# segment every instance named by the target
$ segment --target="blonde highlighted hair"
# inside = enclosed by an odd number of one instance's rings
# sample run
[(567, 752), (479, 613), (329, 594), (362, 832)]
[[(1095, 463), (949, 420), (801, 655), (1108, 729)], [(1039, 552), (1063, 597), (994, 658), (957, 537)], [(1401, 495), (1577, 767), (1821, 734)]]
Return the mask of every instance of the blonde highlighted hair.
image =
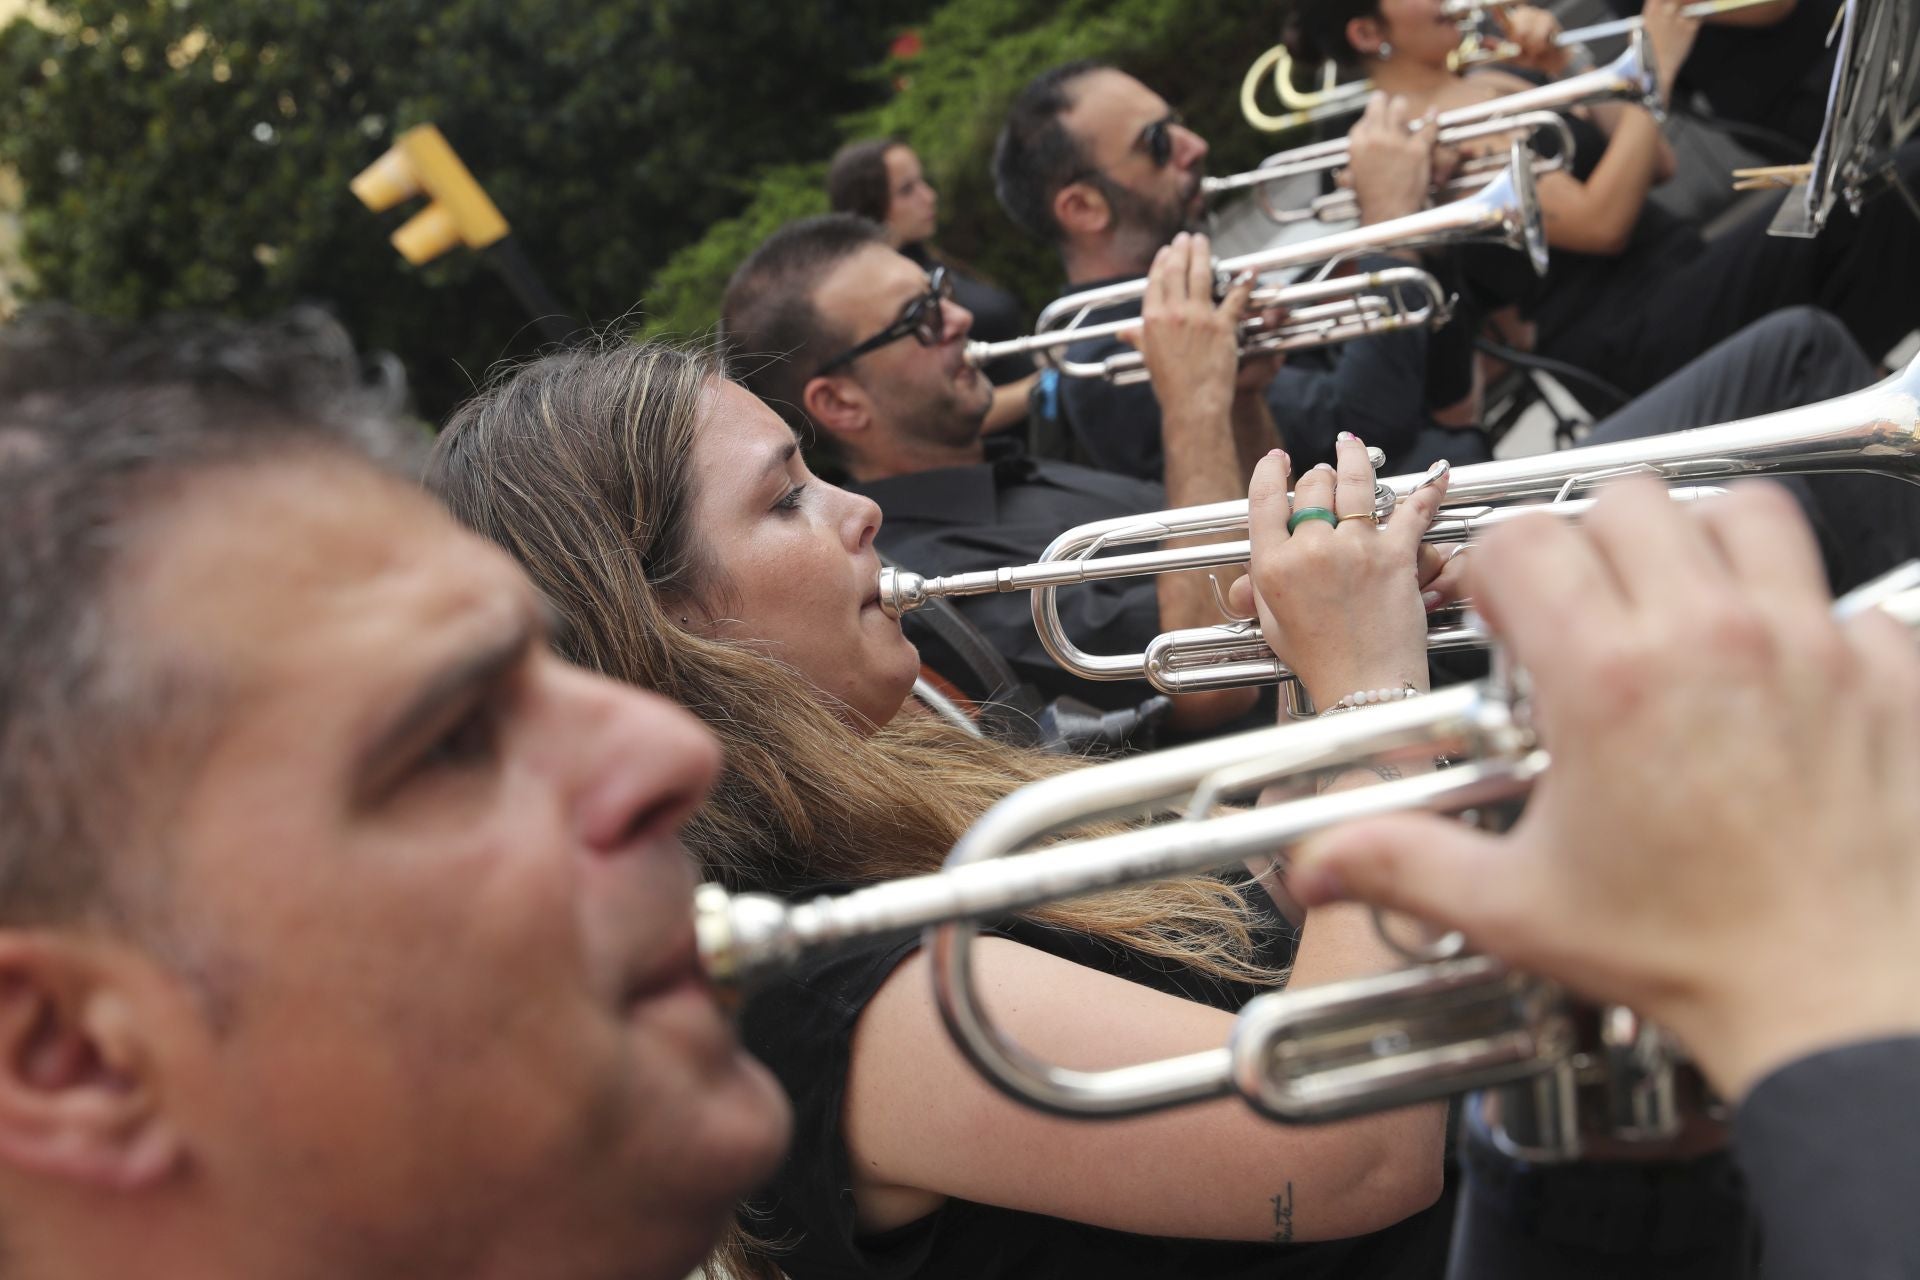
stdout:
[[(1024, 783), (1073, 767), (1073, 762), (976, 739), (923, 714), (903, 713), (871, 734), (858, 733), (804, 676), (751, 643), (709, 638), (685, 627), (665, 599), (725, 590), (724, 572), (704, 559), (691, 525), (693, 447), (706, 397), (727, 371), (711, 352), (657, 343), (614, 343), (548, 355), (513, 371), (460, 409), (442, 433), (429, 466), (429, 483), (466, 525), (502, 546), (522, 564), (568, 624), (557, 642), (566, 657), (594, 670), (664, 694), (694, 711), (723, 740), (727, 768), (713, 797), (687, 828), (685, 840), (708, 876), (735, 890), (789, 891), (802, 886), (870, 882), (936, 870), (955, 841), (990, 805)], [(1229, 981), (1273, 981), (1277, 975), (1256, 963), (1248, 906), (1236, 890), (1211, 877), (1191, 877), (1117, 889), (1026, 913), (1033, 922), (1080, 932)], [(718, 1260), (738, 1274), (774, 1274), (748, 1262), (736, 1243)]]

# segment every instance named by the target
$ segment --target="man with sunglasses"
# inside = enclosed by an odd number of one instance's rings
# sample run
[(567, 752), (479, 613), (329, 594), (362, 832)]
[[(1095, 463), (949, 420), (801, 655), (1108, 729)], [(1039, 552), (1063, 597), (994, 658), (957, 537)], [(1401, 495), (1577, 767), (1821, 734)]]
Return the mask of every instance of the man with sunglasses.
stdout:
[[(1206, 214), (1201, 187), (1208, 147), (1151, 88), (1102, 63), (1080, 62), (1054, 69), (1033, 80), (1016, 98), (996, 146), (993, 169), (1001, 205), (1023, 230), (1057, 245), (1071, 292), (1144, 276), (1157, 250), (1181, 230), (1199, 230)], [(1387, 451), (1392, 468), (1401, 471), (1444, 455), (1457, 462), (1476, 460), (1485, 448), (1477, 430), (1464, 440), (1431, 425), (1425, 412), (1429, 335), (1421, 329), (1368, 338), (1327, 353), (1301, 353), (1276, 373), (1267, 368), (1244, 379), (1235, 409), (1244, 431), (1271, 430), (1271, 418), (1279, 418), (1288, 450), (1302, 464), (1331, 460), (1336, 437), (1345, 430)], [(1060, 380), (1059, 409), (1083, 454), (1101, 468), (1152, 480), (1165, 464), (1154, 397), (1144, 388), (1083, 379)], [(1417, 212), (1426, 201), (1433, 163), (1431, 133), (1413, 134), (1405, 106), (1379, 99), (1354, 130), (1350, 177), (1364, 223), (1379, 222)], [(1070, 348), (1071, 359), (1099, 361), (1121, 349), (1117, 339), (1094, 339)], [(1355, 263), (1362, 270), (1405, 265), (1399, 257), (1367, 254)], [(1118, 304), (1093, 317), (1109, 322), (1138, 313), (1133, 304)]]
[[(811, 441), (818, 462), (878, 503), (886, 518), (876, 538), (882, 554), (919, 573), (944, 574), (1032, 562), (1065, 529), (1079, 523), (1243, 497), (1252, 462), (1274, 443), (1273, 436), (1236, 438), (1230, 413), (1238, 364), (1234, 332), (1247, 290), (1215, 304), (1206, 239), (1178, 236), (1156, 259), (1142, 343), (1152, 368), (1169, 458), (1164, 485), (1063, 463), (1008, 455), (990, 462), (982, 427), (993, 389), (963, 358), (972, 316), (946, 296), (944, 283), (886, 245), (876, 225), (845, 214), (796, 222), (773, 235), (736, 271), (723, 301), (723, 330), (740, 378)], [(1062, 593), (1060, 604), (1071, 632), (1101, 650), (1138, 650), (1162, 630), (1216, 623), (1221, 615), (1204, 574), (1094, 583)], [(1084, 681), (1061, 670), (1039, 643), (1024, 593), (955, 600), (963, 616), (1046, 698), (1072, 697), (1104, 709), (1133, 709), (1143, 696), (1137, 683)], [(1254, 704), (1251, 690), (1231, 690), (1176, 698), (1170, 721), (1175, 732), (1209, 731), (1242, 716)]]

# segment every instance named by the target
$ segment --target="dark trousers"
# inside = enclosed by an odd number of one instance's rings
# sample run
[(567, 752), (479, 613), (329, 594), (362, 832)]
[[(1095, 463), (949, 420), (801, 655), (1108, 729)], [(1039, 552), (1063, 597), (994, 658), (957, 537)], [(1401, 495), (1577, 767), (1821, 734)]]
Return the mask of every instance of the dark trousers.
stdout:
[(1464, 1174), (1456, 1206), (1447, 1280), (1748, 1280), (1755, 1274), (1753, 1230), (1741, 1180), (1725, 1150), (1685, 1160), (1613, 1161), (1536, 1166), (1507, 1156), (1492, 1143), (1468, 1101), (1459, 1151)]
[[(1578, 364), (1636, 395), (1682, 368), (1696, 354), (1769, 313), (1796, 305), (1815, 305), (1839, 317), (1864, 351), (1877, 359), (1920, 324), (1920, 222), (1897, 194), (1882, 193), (1854, 216), (1840, 200), (1821, 234), (1812, 240), (1768, 236), (1765, 231), (1781, 201), (1770, 201), (1692, 254), (1643, 263), (1624, 255), (1604, 287), (1577, 298), (1552, 297), (1541, 309), (1538, 348), (1542, 353)], [(1910, 190), (1920, 184), (1920, 139), (1901, 148), (1895, 167)]]
[[(1597, 425), (1585, 443), (1608, 443), (1737, 420), (1842, 396), (1875, 382), (1879, 372), (1836, 319), (1810, 307), (1783, 310), (1743, 329)], [(1830, 474), (1783, 479), (1813, 522), (1835, 591), (1843, 591), (1920, 553), (1920, 487), (1882, 475)]]

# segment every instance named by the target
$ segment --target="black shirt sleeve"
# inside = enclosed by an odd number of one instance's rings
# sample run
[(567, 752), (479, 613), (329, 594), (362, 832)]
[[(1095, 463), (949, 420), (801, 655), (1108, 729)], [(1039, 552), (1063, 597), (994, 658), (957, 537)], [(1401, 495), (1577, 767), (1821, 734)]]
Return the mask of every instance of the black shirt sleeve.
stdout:
[(792, 1103), (794, 1129), (787, 1158), (768, 1190), (750, 1203), (743, 1220), (748, 1229), (781, 1249), (784, 1264), (812, 1275), (854, 1275), (879, 1279), (916, 1275), (926, 1258), (881, 1248), (877, 1257), (859, 1240), (849, 1158), (841, 1129), (853, 1031), (861, 1013), (897, 967), (921, 945), (917, 930), (866, 941), (826, 956), (806, 958), (789, 973), (756, 990), (742, 1009), (739, 1027), (746, 1048), (771, 1069)]
[[(1387, 452), (1390, 460), (1408, 450), (1426, 423), (1427, 331), (1413, 328), (1358, 340), (1318, 352), (1295, 352), (1278, 371), (1267, 392), (1268, 405), (1296, 472), (1323, 461), (1333, 462), (1335, 437), (1344, 430)], [(1361, 271), (1382, 270), (1407, 265), (1397, 259), (1368, 254), (1354, 264)]]
[(1759, 1083), (1740, 1107), (1734, 1126), (1734, 1152), (1747, 1177), (1762, 1226), (1765, 1273), (1772, 1280), (1846, 1277), (1850, 1280), (1890, 1280), (1920, 1276), (1920, 1080), (1920, 1036), (1854, 1044), (1812, 1055), (1774, 1072)]

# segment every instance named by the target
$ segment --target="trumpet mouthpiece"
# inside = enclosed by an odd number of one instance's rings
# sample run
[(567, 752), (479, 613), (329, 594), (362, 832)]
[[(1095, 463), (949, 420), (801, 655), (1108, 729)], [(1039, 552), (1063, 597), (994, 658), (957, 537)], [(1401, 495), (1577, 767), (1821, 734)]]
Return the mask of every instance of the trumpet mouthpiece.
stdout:
[(967, 343), (963, 350), (963, 361), (971, 367), (978, 368), (994, 359), (990, 343), (982, 340), (974, 340)]
[(695, 933), (700, 962), (710, 981), (721, 987), (741, 985), (767, 966), (791, 959), (797, 949), (786, 929), (787, 917), (786, 906), (773, 897), (757, 894), (730, 894), (719, 884), (705, 883), (697, 887), (694, 899)]
[(889, 566), (881, 569), (878, 599), (879, 606), (887, 616), (895, 618), (924, 606), (930, 598), (926, 590), (926, 579), (921, 575)]

